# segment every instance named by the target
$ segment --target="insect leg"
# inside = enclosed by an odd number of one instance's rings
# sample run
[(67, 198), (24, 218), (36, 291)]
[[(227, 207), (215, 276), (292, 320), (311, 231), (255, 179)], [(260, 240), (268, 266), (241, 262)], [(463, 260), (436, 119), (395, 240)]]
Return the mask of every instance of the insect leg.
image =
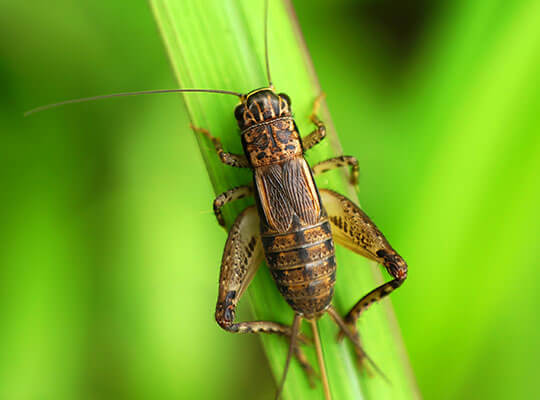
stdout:
[(387, 377), (378, 366), (364, 350), (359, 339), (358, 332), (352, 332), (349, 327), (333, 306), (330, 306), (327, 311), (335, 322), (341, 329), (341, 334), (347, 336), (351, 340), (354, 345), (355, 351), (357, 355), (357, 359), (360, 367), (362, 367), (362, 361), (366, 358), (376, 371), (390, 384), (392, 384)]
[(294, 347), (294, 354), (300, 365), (305, 372), (308, 378), (310, 386), (313, 388), (315, 387), (315, 378), (319, 377), (309, 362), (305, 354), (297, 342)]
[(307, 136), (302, 140), (304, 151), (306, 151), (310, 149), (324, 139), (326, 135), (326, 129), (324, 123), (318, 118), (317, 114), (320, 106), (320, 102), (324, 99), (325, 95), (326, 94), (322, 93), (316, 99), (314, 103), (312, 112), (310, 116), (310, 120), (315, 124), (316, 128)]
[(361, 313), (374, 303), (385, 297), (400, 286), (407, 277), (407, 265), (400, 255), (392, 248), (384, 236), (367, 215), (357, 206), (348, 199), (333, 191), (326, 189), (321, 189), (320, 194), (331, 223), (333, 236), (336, 242), (357, 253), (384, 266), (393, 279), (379, 286), (360, 299), (353, 307), (345, 317), (345, 321), (351, 332), (356, 332), (356, 323)]
[(224, 151), (223, 147), (219, 138), (212, 136), (210, 132), (203, 128), (196, 127), (192, 125), (192, 129), (196, 132), (202, 134), (211, 140), (218, 155), (223, 163), (230, 166), (234, 167), (243, 168), (250, 168), (250, 164), (245, 155), (229, 153)]
[(213, 203), (213, 207), (214, 213), (218, 221), (221, 226), (225, 227), (225, 221), (222, 214), (221, 209), (224, 205), (251, 195), (253, 194), (253, 190), (251, 186), (239, 186), (228, 190), (222, 193), (216, 197)]
[(349, 326), (344, 320), (335, 308), (331, 305), (327, 311), (330, 315), (336, 324), (340, 327), (340, 331), (338, 337), (338, 341), (342, 340), (343, 336), (347, 336), (351, 341), (353, 343), (355, 352), (357, 357), (357, 361), (360, 368), (363, 366), (362, 364), (366, 354), (363, 348), (358, 331), (355, 326)]
[(302, 319), (300, 315), (295, 313), (294, 320), (292, 324), (292, 333), (288, 352), (283, 373), (276, 393), (275, 400), (279, 400), (281, 393), (283, 389), (286, 377), (289, 369), (290, 363), (296, 344), (296, 338), (299, 332)]
[[(234, 322), (236, 309), (238, 302), (250, 283), (263, 259), (263, 249), (259, 229), (260, 220), (255, 207), (251, 205), (239, 215), (231, 228), (226, 244), (222, 260), (219, 282), (219, 291), (215, 314), (216, 321), (225, 330), (235, 333), (273, 333), (290, 337), (292, 333), (291, 327), (277, 322), (267, 321)], [(309, 376), (313, 371), (300, 349), (295, 348), (294, 353)], [(309, 343), (309, 339), (298, 333), (297, 340), (303, 343)]]
[(358, 181), (359, 170), (358, 161), (355, 157), (351, 156), (339, 156), (320, 162), (312, 167), (313, 174), (316, 175), (330, 171), (329, 170), (345, 166), (351, 166), (351, 174), (350, 181), (352, 185), (357, 185)]

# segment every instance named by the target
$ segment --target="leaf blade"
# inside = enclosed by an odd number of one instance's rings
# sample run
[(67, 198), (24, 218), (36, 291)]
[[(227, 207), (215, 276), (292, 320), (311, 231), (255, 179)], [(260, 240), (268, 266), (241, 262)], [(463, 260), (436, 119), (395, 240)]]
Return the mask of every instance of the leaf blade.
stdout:
[[(233, 90), (245, 92), (265, 85), (263, 30), (263, 1), (258, 5), (246, 0), (237, 1), (176, 2), (168, 0), (150, 0), (151, 4), (167, 48), (173, 69), (181, 87), (194, 87)], [(391, 387), (379, 378), (369, 378), (357, 371), (348, 345), (335, 343), (336, 328), (326, 315), (319, 323), (331, 389), (335, 399), (393, 398), (406, 399), (417, 397), (416, 387), (403, 352), (398, 330), (394, 328), (387, 301), (384, 306), (375, 307), (367, 313), (365, 325), (374, 324), (370, 329), (361, 330), (368, 350), (375, 359), (384, 360), (383, 369), (391, 376), (395, 386)], [(298, 31), (290, 3), (273, 2), (270, 6), (269, 37), (270, 62), (274, 84), (278, 88), (285, 88), (292, 99), (299, 130), (305, 134), (313, 129), (308, 120), (313, 101), (320, 91), (308, 55)], [(208, 129), (216, 136), (220, 137), (227, 151), (241, 152), (239, 136), (232, 112), (234, 103), (231, 96), (213, 96), (203, 94), (183, 96), (193, 124)], [(338, 278), (335, 302), (341, 311), (346, 310), (342, 305), (358, 300), (361, 295), (372, 289), (381, 278), (379, 272), (365, 260), (351, 253), (338, 251), (338, 263), (343, 264), (361, 264), (360, 268), (347, 270), (348, 280)], [(288, 324), (292, 321), (292, 311), (278, 293), (267, 268), (262, 268), (248, 290), (250, 300), (255, 316), (259, 319), (270, 319)], [(220, 163), (209, 142), (198, 135), (199, 145), (216, 194), (249, 181), (249, 172), (234, 170)], [(293, 362), (284, 391), (284, 398), (323, 398), (322, 388), (311, 390), (303, 371)], [(327, 111), (323, 110), (324, 119), (329, 127), (328, 139), (324, 141), (305, 157), (314, 162), (341, 154), (341, 149)], [(286, 343), (279, 337), (264, 335), (262, 340), (275, 376), (280, 377), (287, 348)], [(318, 179), (318, 184), (353, 195), (342, 173), (331, 173)], [(245, 203), (230, 206), (224, 213), (229, 225)], [(361, 288), (354, 282), (362, 282)]]

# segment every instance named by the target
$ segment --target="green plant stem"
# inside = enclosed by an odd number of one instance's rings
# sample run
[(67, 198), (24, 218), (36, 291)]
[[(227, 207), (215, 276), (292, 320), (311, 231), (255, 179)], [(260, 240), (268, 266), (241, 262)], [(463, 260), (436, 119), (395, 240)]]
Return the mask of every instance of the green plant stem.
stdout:
[[(264, 43), (263, 28), (264, 2), (249, 0), (216, 0), (198, 1), (150, 0), (159, 27), (163, 36), (173, 69), (181, 88), (206, 88), (232, 90), (245, 93), (253, 89), (267, 85), (264, 62)], [(357, 370), (349, 343), (336, 343), (337, 329), (328, 316), (322, 318), (319, 324), (330, 385), (334, 399), (409, 399), (419, 397), (416, 388), (389, 301), (385, 300), (382, 305), (375, 305), (362, 318), (360, 330), (366, 350), (391, 380), (392, 386), (379, 377)], [(320, 90), (290, 4), (271, 1), (269, 15), (269, 53), (273, 82), (278, 91), (285, 91), (291, 98), (296, 121), (304, 136), (314, 128), (308, 118), (314, 101)], [(238, 99), (232, 96), (212, 94), (185, 94), (184, 99), (193, 125), (205, 128), (221, 139), (226, 151), (241, 153), (240, 135), (233, 114)], [(343, 314), (364, 294), (376, 286), (382, 280), (379, 268), (357, 255), (341, 249), (337, 249), (338, 271), (335, 300), (336, 307)], [(255, 318), (273, 320), (290, 324), (293, 318), (292, 311), (280, 296), (266, 268), (262, 267), (248, 290), (249, 297)], [(235, 169), (221, 163), (209, 141), (199, 134), (198, 141), (216, 195), (234, 186), (246, 184), (251, 178), (250, 171)], [(321, 384), (314, 390), (310, 388), (304, 372), (293, 361), (282, 397), (289, 399), (323, 399)], [(320, 113), (328, 128), (328, 138), (305, 156), (311, 164), (342, 153), (337, 136), (332, 126), (327, 110), (324, 106)], [(280, 379), (288, 345), (282, 338), (263, 334), (262, 341), (275, 376)], [(318, 185), (346, 193), (356, 201), (354, 190), (348, 185), (344, 172), (336, 171), (317, 179)], [(227, 207), (224, 214), (229, 227), (232, 223), (236, 214), (250, 202), (242, 201)], [(309, 349), (309, 359), (315, 362), (314, 352)]]

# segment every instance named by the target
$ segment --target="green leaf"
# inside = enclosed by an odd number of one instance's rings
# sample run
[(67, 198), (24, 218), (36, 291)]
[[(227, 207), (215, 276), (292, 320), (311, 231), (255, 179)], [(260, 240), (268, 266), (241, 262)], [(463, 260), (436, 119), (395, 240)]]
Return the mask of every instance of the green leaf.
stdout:
[[(267, 85), (264, 61), (263, 19), (265, 2), (209, 0), (203, 2), (194, 1), (150, 0), (166, 46), (176, 78), (181, 88), (205, 88), (231, 90), (244, 93)], [(385, 300), (382, 304), (373, 306), (362, 318), (359, 327), (366, 350), (393, 383), (389, 385), (379, 376), (357, 370), (351, 347), (348, 343), (336, 343), (337, 328), (326, 315), (319, 322), (324, 354), (333, 399), (407, 399), (419, 397), (389, 301)], [(278, 91), (286, 92), (291, 98), (297, 124), (304, 136), (314, 128), (308, 118), (315, 98), (320, 92), (314, 72), (290, 4), (272, 1), (269, 12), (269, 53), (273, 82)], [(205, 128), (221, 139), (226, 150), (236, 153), (242, 153), (239, 133), (233, 113), (238, 100), (232, 96), (213, 94), (185, 94), (184, 99), (193, 125)], [(343, 314), (363, 295), (380, 283), (382, 278), (379, 268), (357, 255), (343, 249), (337, 249), (338, 271), (335, 300), (336, 307)], [(292, 323), (293, 313), (278, 292), (267, 269), (262, 267), (247, 292), (255, 318)], [(251, 178), (250, 171), (234, 169), (221, 163), (210, 142), (205, 138), (198, 136), (201, 152), (216, 194), (235, 186), (247, 183)], [(289, 399), (324, 398), (321, 384), (312, 390), (302, 369), (293, 361), (282, 397)], [(323, 108), (321, 115), (328, 127), (329, 137), (305, 156), (311, 164), (342, 153), (338, 139), (333, 129), (327, 110)], [(275, 376), (281, 377), (287, 350), (286, 340), (272, 335), (262, 335), (264, 348)], [(317, 179), (318, 185), (346, 193), (355, 200), (354, 190), (348, 186), (344, 172), (336, 171)], [(241, 209), (247, 205), (248, 201), (228, 206), (224, 213), (229, 226)], [(307, 349), (311, 361), (315, 362), (314, 349)]]

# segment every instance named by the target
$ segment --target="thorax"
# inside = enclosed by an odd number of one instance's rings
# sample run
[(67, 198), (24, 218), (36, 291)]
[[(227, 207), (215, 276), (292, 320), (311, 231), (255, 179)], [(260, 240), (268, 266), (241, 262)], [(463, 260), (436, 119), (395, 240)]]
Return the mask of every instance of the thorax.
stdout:
[(286, 161), (299, 157), (303, 157), (302, 145), (298, 131), (292, 117), (281, 117), (272, 120), (258, 123), (246, 129), (242, 132), (242, 141), (245, 153), (254, 169)]

